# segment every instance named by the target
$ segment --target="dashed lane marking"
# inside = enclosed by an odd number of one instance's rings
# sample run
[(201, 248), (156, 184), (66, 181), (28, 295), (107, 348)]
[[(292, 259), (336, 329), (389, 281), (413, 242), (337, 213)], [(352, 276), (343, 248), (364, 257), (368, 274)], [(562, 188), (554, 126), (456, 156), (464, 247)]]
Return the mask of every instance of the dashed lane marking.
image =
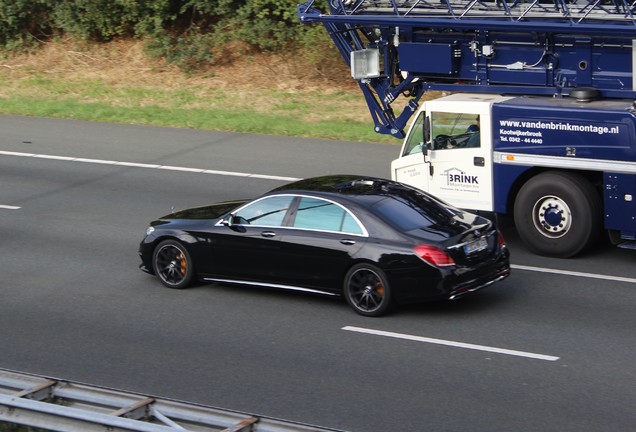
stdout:
[(493, 347), (473, 344), (446, 340), (417, 336), (406, 334), (349, 326), (344, 326), (342, 330), (400, 339), (439, 345), (475, 350), (534, 359), (548, 361), (556, 361), (560, 359), (559, 357), (541, 354)]

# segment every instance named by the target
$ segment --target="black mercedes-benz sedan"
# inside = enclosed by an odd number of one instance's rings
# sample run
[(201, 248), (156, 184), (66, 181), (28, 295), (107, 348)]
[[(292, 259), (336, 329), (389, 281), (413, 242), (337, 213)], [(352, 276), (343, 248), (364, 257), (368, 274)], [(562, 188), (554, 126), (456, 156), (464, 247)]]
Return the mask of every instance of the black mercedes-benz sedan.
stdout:
[(510, 274), (509, 252), (501, 234), (490, 220), (452, 207), (424, 192), (403, 184), (383, 179), (346, 175), (304, 179), (275, 189), (253, 200), (232, 201), (175, 212), (150, 223), (140, 247), (141, 269), (157, 276), (166, 287), (181, 289), (196, 281), (262, 286), (313, 292), (344, 297), (350, 306), (360, 315), (377, 316), (384, 314), (395, 304), (441, 299), (454, 299), (503, 279)]

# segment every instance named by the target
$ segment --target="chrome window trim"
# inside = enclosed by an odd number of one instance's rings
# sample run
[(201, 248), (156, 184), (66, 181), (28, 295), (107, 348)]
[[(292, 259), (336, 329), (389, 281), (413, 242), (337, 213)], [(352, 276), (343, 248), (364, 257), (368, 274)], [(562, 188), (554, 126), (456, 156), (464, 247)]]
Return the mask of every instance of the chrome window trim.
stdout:
[[(356, 223), (362, 230), (362, 234), (354, 233), (343, 231), (321, 230), (322, 229), (301, 228), (292, 226), (274, 225), (276, 226), (252, 224), (248, 225), (237, 224), (237, 225), (261, 228), (292, 229), (297, 230), (347, 235), (348, 236), (365, 237), (365, 238), (369, 236), (368, 231), (356, 215), (347, 208), (339, 203), (324, 197), (302, 194), (278, 194), (274, 195), (269, 195), (247, 203), (230, 213), (233, 215), (248, 206), (256, 203), (267, 198), (285, 196), (304, 198), (309, 198), (322, 200), (335, 205), (341, 208), (351, 216)], [(222, 224), (223, 218), (220, 218), (214, 225), (218, 226)]]

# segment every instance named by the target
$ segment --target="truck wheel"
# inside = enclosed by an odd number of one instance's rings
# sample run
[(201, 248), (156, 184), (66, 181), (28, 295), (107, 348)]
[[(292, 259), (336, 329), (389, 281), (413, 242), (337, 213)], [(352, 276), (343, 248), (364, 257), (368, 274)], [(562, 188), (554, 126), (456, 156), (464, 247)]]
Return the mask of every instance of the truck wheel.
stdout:
[(542, 255), (566, 258), (574, 256), (596, 241), (601, 228), (601, 202), (598, 194), (588, 180), (578, 174), (559, 172), (546, 172), (531, 179), (520, 190), (514, 204), (514, 219), (517, 230), (521, 238), (532, 251)]

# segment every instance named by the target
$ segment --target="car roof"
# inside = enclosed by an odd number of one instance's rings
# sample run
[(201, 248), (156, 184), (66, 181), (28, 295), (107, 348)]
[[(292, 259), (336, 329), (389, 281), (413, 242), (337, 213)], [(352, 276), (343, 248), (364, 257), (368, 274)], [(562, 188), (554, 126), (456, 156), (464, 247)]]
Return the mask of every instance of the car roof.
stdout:
[(280, 194), (291, 193), (295, 194), (310, 193), (327, 197), (330, 196), (348, 197), (354, 199), (359, 196), (371, 197), (369, 196), (385, 197), (388, 191), (405, 191), (411, 188), (400, 183), (385, 179), (374, 177), (354, 175), (330, 175), (305, 179), (290, 183), (272, 190), (268, 194)]
[[(350, 203), (364, 207), (377, 216), (380, 210), (379, 203), (399, 202), (406, 207), (420, 207), (424, 202), (427, 209), (428, 219), (440, 222), (446, 222), (459, 214), (454, 208), (425, 192), (408, 185), (382, 178), (354, 175), (332, 175), (320, 177), (310, 178), (291, 183), (275, 189), (266, 195), (278, 195), (282, 194), (299, 195), (305, 194), (317, 197), (338, 201), (343, 204)], [(394, 213), (406, 209), (392, 207)], [(402, 216), (393, 215), (401, 219)], [(382, 218), (387, 217), (386, 213)]]

